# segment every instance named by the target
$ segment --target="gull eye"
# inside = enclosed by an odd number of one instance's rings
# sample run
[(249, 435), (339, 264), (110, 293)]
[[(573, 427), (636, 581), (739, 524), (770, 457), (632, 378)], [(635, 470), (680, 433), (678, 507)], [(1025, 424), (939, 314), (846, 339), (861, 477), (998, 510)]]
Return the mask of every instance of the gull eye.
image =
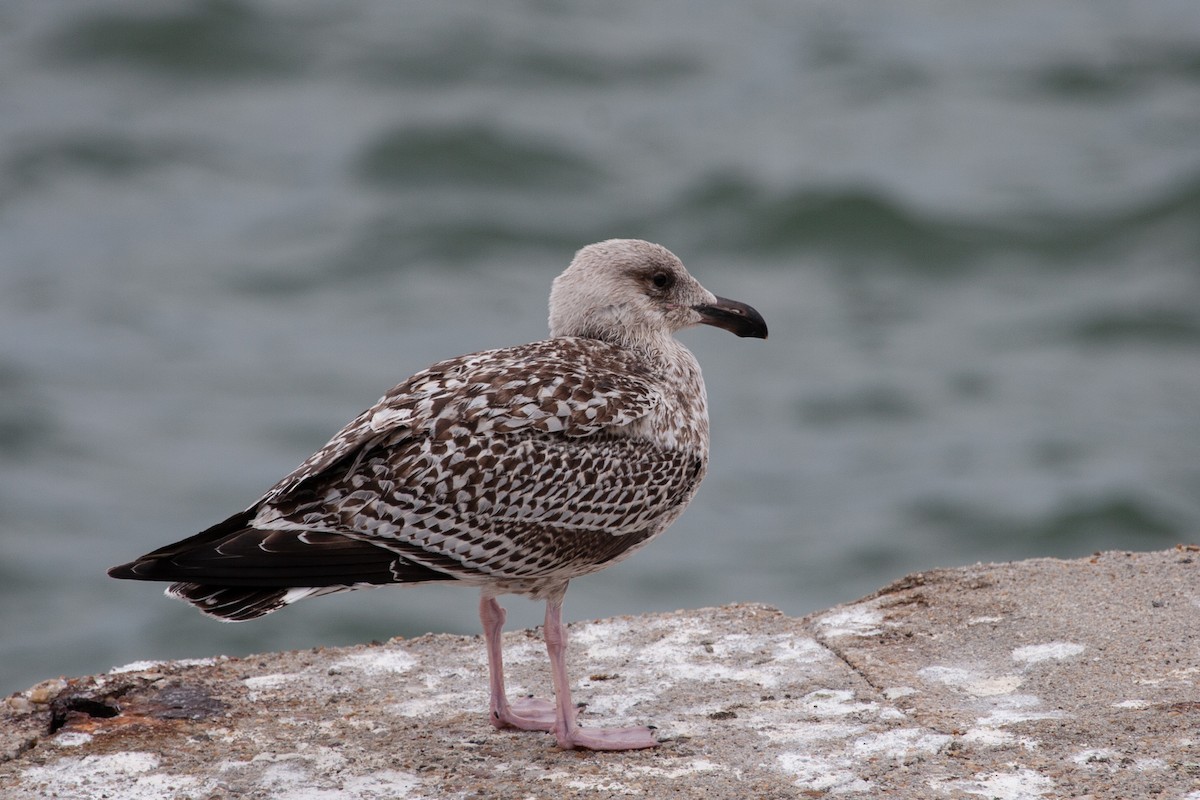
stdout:
[(673, 283), (673, 279), (672, 275), (666, 272), (657, 272), (652, 275), (651, 281), (656, 288), (663, 289), (669, 288)]

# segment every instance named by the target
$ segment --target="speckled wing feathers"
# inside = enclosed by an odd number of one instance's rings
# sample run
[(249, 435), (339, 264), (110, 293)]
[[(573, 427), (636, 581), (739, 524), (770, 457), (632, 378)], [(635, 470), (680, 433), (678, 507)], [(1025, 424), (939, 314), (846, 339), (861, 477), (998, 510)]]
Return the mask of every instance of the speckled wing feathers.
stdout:
[[(363, 412), (288, 476), (283, 477), (259, 502), (269, 503), (351, 455), (413, 435), (426, 434), (443, 439), (458, 433), (456, 427), (479, 434), (531, 430), (575, 436), (588, 436), (644, 418), (661, 400), (645, 365), (626, 350), (589, 339), (558, 338), (505, 349), (484, 351), (440, 362), (416, 374), (384, 395), (375, 405)], [(530, 366), (529, 370), (513, 370), (514, 364)]]
[(269, 491), (256, 507), (255, 529), (329, 532), (401, 554), (406, 560), (464, 580), (532, 582), (560, 581), (596, 570), (626, 554), (673, 521), (691, 496), (704, 470), (703, 453), (684, 448), (664, 448), (631, 430), (663, 401), (648, 367), (628, 351), (587, 339), (552, 339), (515, 348), (483, 352), (437, 364), (396, 387), (344, 429), (321, 450)]

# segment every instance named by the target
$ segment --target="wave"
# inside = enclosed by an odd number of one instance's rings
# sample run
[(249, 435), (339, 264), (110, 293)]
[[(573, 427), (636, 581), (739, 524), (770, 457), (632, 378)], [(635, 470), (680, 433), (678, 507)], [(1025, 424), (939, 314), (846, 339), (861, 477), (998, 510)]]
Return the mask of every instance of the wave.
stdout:
[(148, 14), (113, 11), (94, 12), (66, 26), (47, 41), (47, 52), (58, 62), (76, 65), (123, 64), (152, 74), (212, 78), (240, 78), (258, 75), (302, 71), (308, 61), (307, 47), (301, 46), (295, 27), (282, 18), (268, 18), (246, 3), (235, 0), (205, 0), (174, 11)]
[(434, 184), (467, 188), (480, 186), (519, 190), (533, 187), (583, 188), (597, 180), (599, 172), (588, 159), (551, 142), (507, 133), (488, 124), (467, 124), (441, 126), (403, 126), (380, 135), (362, 150), (354, 169), (360, 180), (378, 188), (414, 189)]
[(1186, 538), (1189, 533), (1169, 511), (1147, 498), (1119, 491), (1104, 495), (1063, 499), (1058, 506), (1038, 515), (1025, 516), (943, 499), (931, 499), (914, 504), (907, 513), (911, 526), (931, 530), (949, 538), (982, 541), (1027, 542), (1031, 552), (1046, 550), (1037, 543), (1052, 544), (1055, 552), (1069, 552), (1081, 549), (1098, 550), (1111, 548), (1149, 550), (1169, 547)]
[(848, 186), (800, 188), (777, 194), (748, 181), (730, 176), (710, 176), (685, 192), (678, 203), (660, 216), (659, 225), (668, 228), (687, 228), (708, 247), (773, 256), (786, 252), (819, 252), (833, 257), (897, 264), (930, 271), (957, 269), (974, 260), (1002, 253), (1015, 252), (1066, 260), (1083, 257), (1119, 241), (1177, 223), (1171, 235), (1184, 237), (1186, 243), (1200, 243), (1200, 176), (1199, 172), (1164, 188), (1157, 196), (1145, 197), (1120, 209), (1083, 214), (1043, 213), (1033, 217), (1023, 210), (982, 219), (927, 210), (878, 189)]

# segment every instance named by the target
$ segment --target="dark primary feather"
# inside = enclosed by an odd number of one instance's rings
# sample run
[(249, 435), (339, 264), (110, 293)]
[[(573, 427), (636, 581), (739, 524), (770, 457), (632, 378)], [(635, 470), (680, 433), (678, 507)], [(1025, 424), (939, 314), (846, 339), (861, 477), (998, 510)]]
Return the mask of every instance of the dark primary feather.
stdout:
[(452, 577), (407, 560), (392, 550), (338, 534), (298, 531), (259, 530), (248, 526), (253, 512), (246, 510), (198, 534), (145, 555), (134, 561), (108, 570), (111, 577), (139, 580), (201, 582), (227, 586), (270, 587), (315, 587), (356, 584), (375, 585), (448, 579)]

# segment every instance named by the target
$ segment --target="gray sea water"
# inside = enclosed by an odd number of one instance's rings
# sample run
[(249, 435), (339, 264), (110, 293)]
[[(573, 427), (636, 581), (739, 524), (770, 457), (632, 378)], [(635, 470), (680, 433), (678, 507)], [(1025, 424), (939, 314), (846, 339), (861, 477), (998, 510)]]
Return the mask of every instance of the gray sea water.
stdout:
[[(248, 504), (390, 386), (440, 357), (542, 337), (549, 283), (582, 244), (614, 236), (651, 238), (672, 248), (711, 290), (758, 306), (772, 327), (765, 344), (703, 328), (683, 335), (704, 366), (712, 405), (713, 465), (695, 503), (670, 532), (632, 560), (574, 584), (566, 602), (570, 619), (758, 600), (797, 614), (855, 598), (911, 571), (976, 562), (1166, 547), (1200, 538), (1200, 4), (1193, 0), (949, 2), (743, 0), (737, 3), (519, 1), (414, 3), (389, 0), (209, 0), (194, 2), (8, 0), (0, 6), (0, 694), (51, 676), (96, 672), (130, 661), (342, 644), (433, 631), (476, 632), (476, 593), (451, 587), (374, 590), (307, 602), (252, 624), (221, 625), (160, 596), (160, 586), (108, 580), (105, 568), (201, 529)], [(540, 608), (514, 599), (512, 624), (538, 624)]]

